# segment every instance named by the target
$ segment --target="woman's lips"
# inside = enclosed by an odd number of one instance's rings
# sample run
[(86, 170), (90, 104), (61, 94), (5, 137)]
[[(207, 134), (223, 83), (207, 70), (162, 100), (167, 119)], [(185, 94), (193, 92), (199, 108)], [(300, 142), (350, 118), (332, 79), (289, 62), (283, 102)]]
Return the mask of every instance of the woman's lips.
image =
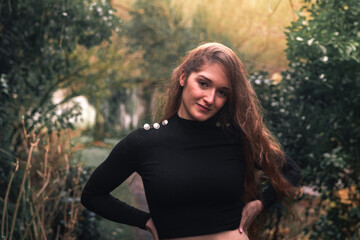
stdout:
[(210, 109), (200, 104), (196, 104), (199, 106), (200, 110), (204, 111), (205, 112), (211, 111), (210, 110)]

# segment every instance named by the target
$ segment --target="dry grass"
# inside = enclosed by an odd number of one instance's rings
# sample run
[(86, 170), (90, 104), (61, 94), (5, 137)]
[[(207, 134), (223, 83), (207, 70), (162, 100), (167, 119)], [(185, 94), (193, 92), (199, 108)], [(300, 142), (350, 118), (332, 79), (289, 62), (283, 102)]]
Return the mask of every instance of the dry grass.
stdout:
[[(59, 135), (55, 134), (50, 135), (44, 134), (35, 135), (34, 133), (28, 134), (24, 129), (24, 142), (26, 142), (25, 153), (23, 156), (27, 156), (26, 161), (23, 161), (20, 156), (16, 161), (14, 170), (11, 174), (4, 201), (1, 229), (2, 239), (10, 240), (14, 239), (14, 232), (16, 228), (21, 230), (22, 239), (38, 239), (45, 240), (55, 236), (55, 239), (75, 239), (74, 233), (79, 216), (80, 210), (80, 196), (82, 187), (80, 183), (80, 179), (82, 172), (82, 168), (80, 164), (71, 167), (69, 160), (70, 151), (69, 132), (63, 132)], [(18, 194), (13, 213), (11, 217), (12, 221), (9, 223), (8, 209), (9, 193), (13, 188), (18, 189), (13, 183), (14, 176), (22, 174), (21, 183)], [(18, 213), (19, 208), (25, 208), (30, 217), (19, 216)], [(59, 216), (62, 216), (62, 224), (57, 224)], [(57, 223), (55, 227), (53, 223)]]

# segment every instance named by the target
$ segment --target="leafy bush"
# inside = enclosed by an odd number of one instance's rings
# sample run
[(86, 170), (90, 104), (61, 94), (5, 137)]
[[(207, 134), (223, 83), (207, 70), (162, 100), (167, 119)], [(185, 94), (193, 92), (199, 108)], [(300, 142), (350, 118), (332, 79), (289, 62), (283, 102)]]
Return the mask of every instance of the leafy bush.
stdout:
[[(261, 80), (258, 88), (268, 116), (270, 124), (286, 151), (300, 164), (304, 178), (303, 184), (313, 186), (322, 196), (316, 213), (320, 214), (318, 222), (306, 230), (311, 239), (357, 239), (360, 234), (359, 213), (360, 191), (359, 179), (360, 165), (360, 92), (360, 40), (360, 2), (353, 0), (323, 0), (310, 4), (298, 13), (299, 18), (288, 27), (286, 32), (287, 40), (287, 47), (286, 51), (289, 62), (289, 70), (282, 73), (283, 79), (280, 84), (265, 84)], [(320, 210), (326, 210), (323, 215)]]
[[(53, 93), (58, 89), (68, 87), (73, 80), (79, 78), (88, 65), (86, 61), (80, 61), (75, 53), (76, 48), (80, 45), (88, 48), (110, 39), (113, 31), (118, 31), (120, 19), (114, 15), (115, 10), (111, 6), (108, 0), (95, 1), (89, 0), (60, 1), (32, 0), (21, 1), (16, 0), (1, 2), (0, 7), (0, 109), (0, 176), (0, 191), (8, 195), (1, 195), (1, 202), (4, 207), (1, 232), (5, 238), (12, 237), (18, 239), (28, 238), (37, 239), (41, 236), (55, 237), (58, 233), (64, 238), (71, 238), (80, 212), (77, 200), (81, 184), (77, 166), (72, 166), (65, 155), (55, 154), (60, 145), (52, 147), (43, 130), (47, 131), (50, 137), (52, 132), (71, 127), (79, 116), (79, 107), (73, 104), (66, 108), (58, 108), (77, 94), (70, 87), (67, 96), (59, 103), (52, 103)], [(40, 142), (27, 136), (26, 131), (42, 137)], [(64, 222), (59, 225), (57, 220), (60, 215)], [(62, 224), (60, 228), (52, 228), (54, 223), (56, 227)], [(52, 151), (55, 156), (48, 156)]]

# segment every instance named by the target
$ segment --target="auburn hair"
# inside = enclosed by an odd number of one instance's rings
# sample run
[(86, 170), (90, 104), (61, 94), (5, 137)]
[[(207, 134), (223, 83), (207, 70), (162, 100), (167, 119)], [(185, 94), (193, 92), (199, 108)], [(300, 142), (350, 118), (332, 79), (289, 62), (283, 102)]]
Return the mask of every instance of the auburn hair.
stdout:
[[(262, 116), (262, 108), (255, 92), (247, 78), (245, 69), (241, 61), (231, 49), (219, 43), (205, 43), (188, 52), (179, 65), (174, 70), (170, 80), (165, 89), (161, 104), (162, 120), (168, 119), (178, 112), (181, 102), (183, 87), (179, 84), (180, 75), (187, 79), (191, 73), (201, 71), (204, 64), (219, 64), (223, 69), (230, 82), (231, 87), (229, 96), (226, 103), (216, 116), (223, 126), (230, 123), (233, 126), (240, 132), (242, 149), (246, 164), (243, 198), (244, 203), (250, 202), (258, 197), (262, 198), (261, 194), (258, 189), (257, 178), (258, 166), (278, 194), (277, 198), (283, 201), (285, 197), (293, 198), (296, 194), (296, 189), (281, 175), (281, 170), (285, 161), (285, 156), (278, 141), (271, 133), (264, 122)], [(259, 225), (254, 221), (249, 230), (249, 239), (255, 239), (259, 229)]]

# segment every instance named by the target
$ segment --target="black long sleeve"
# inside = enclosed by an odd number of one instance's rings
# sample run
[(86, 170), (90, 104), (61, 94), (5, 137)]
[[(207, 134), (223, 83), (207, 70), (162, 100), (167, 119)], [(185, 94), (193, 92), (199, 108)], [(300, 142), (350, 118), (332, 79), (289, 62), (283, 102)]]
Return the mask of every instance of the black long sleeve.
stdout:
[(133, 207), (110, 195), (111, 190), (112, 191), (124, 181), (135, 171), (134, 164), (135, 159), (133, 159), (132, 152), (129, 152), (128, 139), (126, 138), (118, 143), (104, 162), (93, 172), (84, 189), (81, 198), (81, 203), (87, 208), (103, 217), (116, 222), (123, 223), (145, 229), (145, 225), (150, 216), (150, 214)]

